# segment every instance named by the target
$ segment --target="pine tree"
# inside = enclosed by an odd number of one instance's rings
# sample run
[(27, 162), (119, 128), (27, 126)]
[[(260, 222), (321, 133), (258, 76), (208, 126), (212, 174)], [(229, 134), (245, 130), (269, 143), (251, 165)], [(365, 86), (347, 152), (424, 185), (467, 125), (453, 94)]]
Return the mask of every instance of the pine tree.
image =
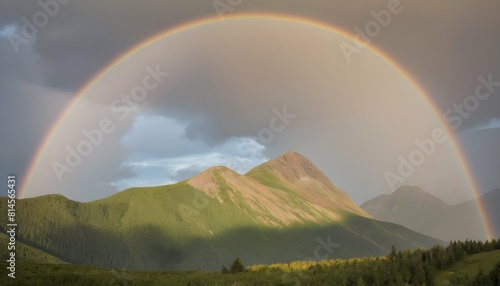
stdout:
[(229, 271), (224, 264), (223, 265), (220, 272), (224, 274), (230, 273), (229, 272)]
[(498, 241), (494, 239), (492, 239), (491, 242), (491, 244), (493, 248), (493, 250), (500, 249), (500, 238)]
[(231, 274), (234, 274), (245, 271), (244, 270), (244, 267), (240, 260), (239, 256), (238, 258), (235, 259), (231, 266), (230, 271)]
[(396, 258), (396, 249), (394, 245), (392, 245), (391, 252), (388, 256), (388, 258), (390, 261), (394, 261)]
[(455, 253), (455, 259), (457, 260), (461, 260), (465, 257), (465, 253), (463, 247), (463, 243), (460, 241), (459, 240), (456, 244), (454, 251)]
[(359, 276), (356, 282), (356, 286), (366, 286), (366, 283), (361, 276)]
[(492, 281), (494, 286), (500, 286), (500, 263), (498, 263), (495, 269), (491, 271), (489, 275), (491, 280)]
[(449, 247), (447, 250), (447, 254), (448, 264), (449, 265), (453, 264), (455, 261), (455, 257), (454, 252), (452, 248), (453, 247)]
[(424, 269), (423, 268), (421, 263), (417, 263), (416, 267), (415, 268), (415, 272), (413, 277), (412, 282), (414, 285), (424, 285), (426, 282), (427, 281)]
[(494, 245), (492, 244), (493, 243), (487, 240), (483, 245), (483, 252), (488, 252), (494, 250)]

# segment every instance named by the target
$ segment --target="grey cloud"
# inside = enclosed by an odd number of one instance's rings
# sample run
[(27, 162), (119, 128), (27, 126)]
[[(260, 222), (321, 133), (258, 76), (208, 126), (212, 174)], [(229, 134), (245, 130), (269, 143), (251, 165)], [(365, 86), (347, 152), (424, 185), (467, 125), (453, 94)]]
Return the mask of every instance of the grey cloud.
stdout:
[[(34, 101), (8, 86), (13, 79), (40, 86), (39, 94), (60, 89), (75, 91), (114, 58), (142, 40), (167, 28), (204, 16), (217, 16), (211, 1), (143, 1), (121, 0), (101, 1), (95, 0), (83, 1), (73, 0), (58, 13), (16, 57), (4, 38), (0, 37), (0, 55), (2, 64), (0, 68), (1, 100), (13, 101), (11, 106), (2, 104), (1, 113), (16, 118), (16, 129), (26, 130), (26, 134), (16, 134), (17, 141), (2, 139), (2, 146), (17, 153), (1, 155), (7, 169), (17, 164), (16, 170), (24, 170), (39, 141), (64, 105), (48, 105), (39, 97)], [(380, 47), (414, 75), (443, 112), (473, 92), (477, 82), (477, 76), (493, 73), (495, 78), (500, 78), (500, 60), (498, 56), (500, 27), (500, 2), (492, 0), (475, 3), (444, 1), (431, 4), (419, 1), (402, 1), (405, 8), (401, 14), (394, 16), (391, 24), (372, 40), (372, 45)], [(262, 69), (257, 73), (247, 70), (238, 70), (238, 57), (231, 58), (233, 65), (223, 65), (211, 57), (192, 56), (198, 47), (181, 46), (191, 58), (184, 57), (171, 76), (172, 83), (163, 91), (169, 95), (169, 102), (153, 101), (153, 114), (172, 116), (187, 124), (186, 138), (214, 147), (232, 137), (257, 136), (260, 129), (267, 126), (273, 109), (288, 105), (291, 110), (300, 110), (301, 106), (312, 103), (302, 99), (300, 90), (283, 90), (273, 89), (273, 84), (285, 81), (287, 77), (273, 77), (265, 87), (267, 94), (254, 94), (260, 90), (250, 86), (247, 90), (237, 89), (233, 74), (247, 71), (247, 78), (255, 77), (257, 82), (266, 82), (263, 77), (277, 72)], [(309, 1), (291, 0), (284, 4), (277, 1), (245, 1), (235, 9), (234, 14), (250, 11), (258, 11), (295, 14), (333, 23), (350, 31), (356, 26), (361, 27), (373, 18), (369, 11), (383, 9), (388, 1), (355, 1), (348, 4), (343, 1)], [(40, 8), (35, 1), (16, 1), (0, 0), (0, 27), (9, 24), (19, 24), (22, 17), (29, 17)], [(462, 129), (488, 122), (491, 118), (499, 117), (500, 95), (499, 91), (464, 123)], [(115, 158), (111, 158), (106, 166), (114, 179), (131, 175), (130, 170), (112, 173), (128, 155), (119, 152)], [(282, 151), (277, 147), (285, 140), (279, 136), (267, 148), (268, 155), (273, 156)], [(231, 44), (231, 39), (215, 38), (221, 45), (215, 45), (211, 48), (220, 48), (225, 43)], [(9, 130), (10, 126), (2, 117), (2, 130)], [(241, 97), (254, 98), (242, 105)], [(284, 62), (278, 70), (289, 72)], [(293, 52), (293, 47), (283, 47), (283, 51)], [(94, 175), (97, 181), (105, 180), (104, 176)], [(63, 96), (71, 97), (72, 93), (59, 92)], [(226, 80), (220, 90), (220, 78)], [(262, 42), (255, 41), (251, 44), (261, 46)], [(93, 190), (89, 185), (81, 189)], [(317, 158), (326, 166), (325, 159)], [(13, 154), (19, 154), (17, 163)], [(227, 107), (223, 112), (219, 111), (221, 107)], [(306, 117), (314, 114), (300, 114)]]
[[(32, 51), (30, 45), (23, 47), (23, 54), (10, 55), (11, 46), (7, 38), (0, 36), (0, 88), (0, 129), (2, 133), (0, 137), (0, 158), (0, 175), (17, 174), (19, 182), (25, 179), (24, 172), (26, 171), (45, 135), (63, 107), (68, 103), (70, 96), (66, 93), (42, 85), (44, 81), (43, 75), (37, 68), (38, 57)], [(6, 190), (1, 190), (0, 195), (6, 194)]]
[(184, 180), (188, 178), (192, 177), (199, 173), (205, 169), (205, 166), (202, 166), (194, 164), (190, 166), (189, 167), (177, 170), (173, 176), (172, 177), (173, 180), (175, 181), (179, 181)]
[(490, 129), (467, 131), (459, 133), (458, 138), (461, 145), (466, 151), (466, 159), (472, 171), (477, 184), (480, 190), (484, 193), (499, 187), (500, 183), (498, 179), (498, 170), (500, 170), (500, 154), (499, 150), (500, 142), (500, 128), (493, 128), (495, 129)]
[[(57, 88), (76, 90), (91, 78), (93, 74), (101, 69), (112, 60), (135, 44), (167, 28), (211, 12), (211, 5), (201, 5), (192, 1), (143, 1), (139, 2), (130, 0), (96, 1), (78, 1), (74, 0), (65, 5), (60, 5), (60, 10), (55, 16), (50, 18), (47, 25), (39, 29), (34, 41), (34, 51), (41, 56), (41, 64), (50, 86)], [(23, 26), (22, 17), (32, 18), (34, 13), (42, 9), (35, 1), (6, 1), (10, 3), (1, 3), (2, 10), (6, 15), (2, 15), (0, 25), (13, 24)]]
[[(400, 1), (404, 11), (392, 17), (391, 23), (375, 38), (371, 39), (374, 46), (379, 46), (409, 70), (426, 88), (443, 111), (449, 108), (458, 98), (462, 99), (473, 91), (477, 75), (500, 71), (500, 64), (497, 55), (500, 45), (500, 32), (499, 1), (484, 1), (479, 5), (449, 1), (434, 3)], [(217, 15), (211, 1), (201, 3), (197, 1), (164, 1), (152, 0), (140, 2), (129, 0), (96, 1), (81, 1), (73, 0), (62, 8), (39, 33), (34, 44), (34, 51), (40, 55), (41, 63), (49, 85), (53, 87), (75, 90), (89, 80), (91, 76), (122, 52), (144, 39), (165, 29), (196, 18)], [(330, 22), (352, 32), (354, 27), (362, 27), (374, 18), (369, 12), (386, 9), (388, 1), (352, 2), (347, 5), (342, 1), (310, 1), (305, 5), (303, 1), (293, 0), (284, 5), (277, 2), (261, 1), (245, 1), (228, 14), (251, 12), (270, 12), (294, 14)], [(40, 8), (36, 1), (2, 1), (1, 24), (19, 23), (22, 17), (30, 17)], [(483, 108), (481, 114), (466, 122), (465, 126), (473, 125), (477, 122), (488, 120), (495, 114), (495, 103)]]

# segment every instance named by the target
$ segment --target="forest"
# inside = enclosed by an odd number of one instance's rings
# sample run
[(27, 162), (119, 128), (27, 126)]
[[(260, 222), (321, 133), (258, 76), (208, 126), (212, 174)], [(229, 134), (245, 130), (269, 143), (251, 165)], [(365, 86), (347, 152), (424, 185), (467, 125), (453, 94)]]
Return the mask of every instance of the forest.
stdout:
[[(20, 262), (15, 279), (8, 278), (4, 261), (0, 271), (2, 285), (166, 285), (353, 285), (357, 286), (368, 285), (484, 285), (500, 285), (500, 239), (488, 241), (452, 241), (446, 247), (437, 245), (429, 249), (397, 250), (394, 246), (387, 256), (378, 257), (324, 260), (319, 262), (307, 261), (297, 261), (289, 263), (266, 265), (256, 265), (245, 267), (240, 259), (236, 257), (229, 268), (222, 264), (220, 272), (184, 271), (129, 271), (113, 269), (104, 269), (68, 264), (40, 264), (27, 261)], [(435, 276), (447, 270), (461, 261), (482, 253), (491, 253), (494, 263), (486, 273), (483, 268), (473, 275), (452, 275), (442, 284), (436, 284)]]

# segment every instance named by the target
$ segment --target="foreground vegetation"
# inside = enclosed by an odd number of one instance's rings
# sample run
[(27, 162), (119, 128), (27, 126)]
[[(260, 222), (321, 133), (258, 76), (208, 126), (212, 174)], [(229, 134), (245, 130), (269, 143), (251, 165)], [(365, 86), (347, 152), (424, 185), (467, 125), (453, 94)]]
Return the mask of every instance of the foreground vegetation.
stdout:
[(0, 264), (0, 285), (150, 285), (385, 285), (499, 285), (500, 277), (500, 239), (483, 243), (474, 241), (452, 242), (447, 247), (437, 246), (427, 250), (397, 251), (394, 247), (389, 255), (382, 257), (326, 260), (318, 262), (309, 262), (299, 261), (290, 263), (269, 265), (257, 265), (243, 268), (239, 259), (235, 260), (229, 271), (224, 266), (222, 272), (172, 271), (122, 271), (114, 269), (100, 269), (89, 267), (65, 264), (42, 264), (25, 261), (18, 264), (15, 279), (8, 278), (5, 261)]
[(496, 250), (491, 252), (485, 252), (473, 255), (455, 263), (454, 265), (444, 271), (438, 272), (435, 277), (435, 285), (500, 285), (500, 250)]

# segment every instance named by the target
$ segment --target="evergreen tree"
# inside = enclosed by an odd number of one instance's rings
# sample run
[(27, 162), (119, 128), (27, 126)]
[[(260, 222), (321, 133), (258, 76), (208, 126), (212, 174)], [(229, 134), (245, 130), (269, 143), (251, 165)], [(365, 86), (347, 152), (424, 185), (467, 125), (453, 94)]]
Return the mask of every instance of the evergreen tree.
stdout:
[(494, 250), (494, 244), (493, 246), (492, 242), (486, 241), (483, 245), (483, 252), (488, 252)]
[(492, 281), (494, 286), (500, 286), (500, 263), (498, 263), (493, 271), (491, 271), (489, 275), (491, 280)]
[[(497, 248), (497, 240), (493, 239), (492, 239), (490, 243), (494, 251), (495, 250), (500, 248)], [(500, 246), (499, 244), (498, 246)]]
[(356, 286), (366, 286), (366, 284), (362, 277), (360, 276), (359, 276), (356, 283)]
[(224, 274), (230, 273), (229, 272), (229, 271), (224, 264), (223, 265), (220, 272)]
[(391, 251), (389, 255), (388, 254), (388, 258), (390, 261), (394, 261), (396, 258), (397, 252), (396, 254), (396, 249), (394, 245), (392, 245)]
[(470, 242), (467, 238), (464, 243), (464, 251), (468, 254), (466, 255), (471, 255), (471, 240)]
[(415, 273), (414, 273), (412, 281), (413, 285), (425, 285), (425, 284), (427, 281), (424, 269), (423, 268), (421, 263), (417, 263), (417, 264), (415, 267)]
[(454, 247), (455, 257), (456, 260), (462, 260), (465, 256), (463, 245), (464, 244), (460, 241), (458, 241)]
[(448, 265), (450, 265), (454, 263), (455, 261), (455, 257), (454, 252), (451, 246), (448, 248), (447, 249), (447, 255)]
[(231, 266), (230, 271), (231, 274), (234, 274), (245, 271), (244, 270), (244, 267), (240, 260), (239, 256), (238, 258), (235, 259)]

